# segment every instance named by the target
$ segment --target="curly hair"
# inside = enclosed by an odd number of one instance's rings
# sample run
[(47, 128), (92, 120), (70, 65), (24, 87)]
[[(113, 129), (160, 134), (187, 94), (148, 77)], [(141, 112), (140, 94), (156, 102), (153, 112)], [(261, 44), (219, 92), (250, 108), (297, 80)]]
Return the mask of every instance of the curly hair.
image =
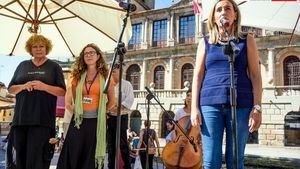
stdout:
[(87, 70), (87, 65), (84, 61), (84, 52), (87, 47), (91, 47), (92, 48), (96, 51), (97, 55), (101, 55), (100, 56), (96, 63), (97, 68), (98, 72), (106, 77), (107, 76), (108, 68), (108, 67), (104, 59), (104, 55), (103, 53), (98, 46), (92, 43), (91, 44), (87, 44), (82, 50), (80, 53), (79, 57), (77, 57), (75, 61), (73, 66), (72, 77), (77, 80), (79, 80), (81, 76), (82, 73)]
[(49, 54), (53, 47), (51, 40), (48, 39), (42, 35), (34, 34), (26, 41), (25, 47), (26, 51), (31, 55), (32, 55), (31, 50), (32, 50), (32, 46), (36, 44), (40, 43), (44, 45), (45, 45), (46, 49), (46, 55)]
[[(209, 32), (209, 42), (213, 44), (216, 44), (219, 38), (219, 32), (217, 24), (216, 25), (214, 17), (216, 9), (216, 5), (221, 1), (224, 1), (222, 0), (218, 0), (214, 5), (213, 10), (211, 10), (209, 15), (207, 27)], [(237, 13), (237, 17), (235, 23), (234, 21), (232, 32), (229, 33), (237, 39), (243, 37), (243, 34), (241, 32), (241, 14), (239, 9), (238, 6), (234, 0), (226, 0), (228, 1), (232, 4), (234, 11)]]

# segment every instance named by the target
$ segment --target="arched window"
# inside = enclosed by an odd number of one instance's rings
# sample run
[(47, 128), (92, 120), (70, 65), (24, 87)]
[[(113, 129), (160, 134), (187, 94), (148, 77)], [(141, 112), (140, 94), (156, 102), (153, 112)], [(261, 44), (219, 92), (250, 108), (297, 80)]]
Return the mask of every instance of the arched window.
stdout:
[(166, 123), (169, 119), (170, 121), (170, 118), (168, 114), (166, 113), (169, 113), (170, 114), (172, 119), (173, 119), (175, 115), (174, 112), (170, 111), (166, 112), (164, 112), (162, 116), (161, 123), (161, 128), (160, 126), (161, 130), (161, 133), (160, 131), (161, 135), (161, 138), (165, 138), (169, 133), (169, 132), (166, 127)]
[(155, 89), (164, 89), (164, 82), (165, 74), (165, 70), (163, 66), (157, 66), (154, 70), (154, 77)]
[(130, 115), (130, 127), (131, 131), (133, 131), (138, 135), (139, 135), (141, 127), (141, 114), (138, 110), (134, 110)]
[(258, 144), (258, 131), (253, 131), (255, 132), (249, 133), (249, 134), (247, 142), (247, 144)]
[(139, 90), (140, 88), (140, 67), (136, 64), (134, 64), (130, 66), (127, 70), (126, 80), (128, 80), (132, 85), (134, 90)]
[(187, 63), (182, 66), (181, 75), (181, 88), (184, 88), (184, 83), (185, 81), (189, 81), (191, 85), (193, 77), (193, 65), (189, 63)]
[(285, 118), (284, 130), (285, 136), (285, 146), (300, 146), (300, 111), (292, 111), (287, 114)]
[(300, 85), (300, 59), (295, 56), (288, 56), (288, 57), (284, 59), (283, 63), (284, 75), (284, 85)]

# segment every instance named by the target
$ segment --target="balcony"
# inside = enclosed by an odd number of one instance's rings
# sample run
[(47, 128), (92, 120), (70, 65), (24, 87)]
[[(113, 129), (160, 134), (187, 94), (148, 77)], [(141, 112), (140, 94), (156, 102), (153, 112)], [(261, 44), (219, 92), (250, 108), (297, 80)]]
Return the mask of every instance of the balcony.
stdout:
[(300, 96), (300, 85), (294, 85), (292, 86), (278, 86), (266, 87), (264, 88), (264, 92), (268, 93), (273, 92), (274, 94), (274, 96)]
[[(159, 98), (179, 98), (177, 99), (181, 98), (185, 98), (185, 91), (186, 93), (187, 89), (172, 89), (168, 90), (160, 89), (155, 89), (157, 90), (152, 90), (153, 94)], [(134, 91), (134, 98), (139, 99), (141, 99), (146, 98), (146, 97), (148, 93), (146, 91), (142, 90), (136, 90), (138, 91)]]

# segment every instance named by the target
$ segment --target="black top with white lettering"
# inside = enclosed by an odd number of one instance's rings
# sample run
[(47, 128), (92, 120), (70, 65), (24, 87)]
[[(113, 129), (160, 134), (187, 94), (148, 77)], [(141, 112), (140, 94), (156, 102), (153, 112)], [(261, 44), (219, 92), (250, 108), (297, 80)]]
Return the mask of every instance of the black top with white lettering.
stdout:
[[(55, 126), (56, 105), (57, 97), (44, 91), (35, 90), (31, 91), (23, 90), (16, 95), (16, 102), (14, 116), (12, 124), (14, 126), (42, 126), (54, 128)], [(38, 67), (34, 65), (31, 60), (24, 61), (19, 64), (9, 85), (9, 86), (23, 84), (27, 83), (28, 81), (39, 80), (49, 85), (60, 87), (66, 90), (62, 68), (55, 62), (48, 59), (45, 63)]]

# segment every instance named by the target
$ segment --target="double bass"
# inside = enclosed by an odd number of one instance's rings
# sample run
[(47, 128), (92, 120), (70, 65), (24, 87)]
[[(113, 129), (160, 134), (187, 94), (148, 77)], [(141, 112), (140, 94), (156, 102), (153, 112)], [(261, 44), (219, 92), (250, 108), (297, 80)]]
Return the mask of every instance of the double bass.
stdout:
[(202, 168), (202, 150), (201, 145), (200, 126), (194, 127), (191, 125), (190, 116), (184, 116), (178, 120), (177, 124), (175, 128), (176, 135), (176, 139), (168, 143), (163, 150), (162, 154), (163, 162), (167, 169), (198, 169)]

